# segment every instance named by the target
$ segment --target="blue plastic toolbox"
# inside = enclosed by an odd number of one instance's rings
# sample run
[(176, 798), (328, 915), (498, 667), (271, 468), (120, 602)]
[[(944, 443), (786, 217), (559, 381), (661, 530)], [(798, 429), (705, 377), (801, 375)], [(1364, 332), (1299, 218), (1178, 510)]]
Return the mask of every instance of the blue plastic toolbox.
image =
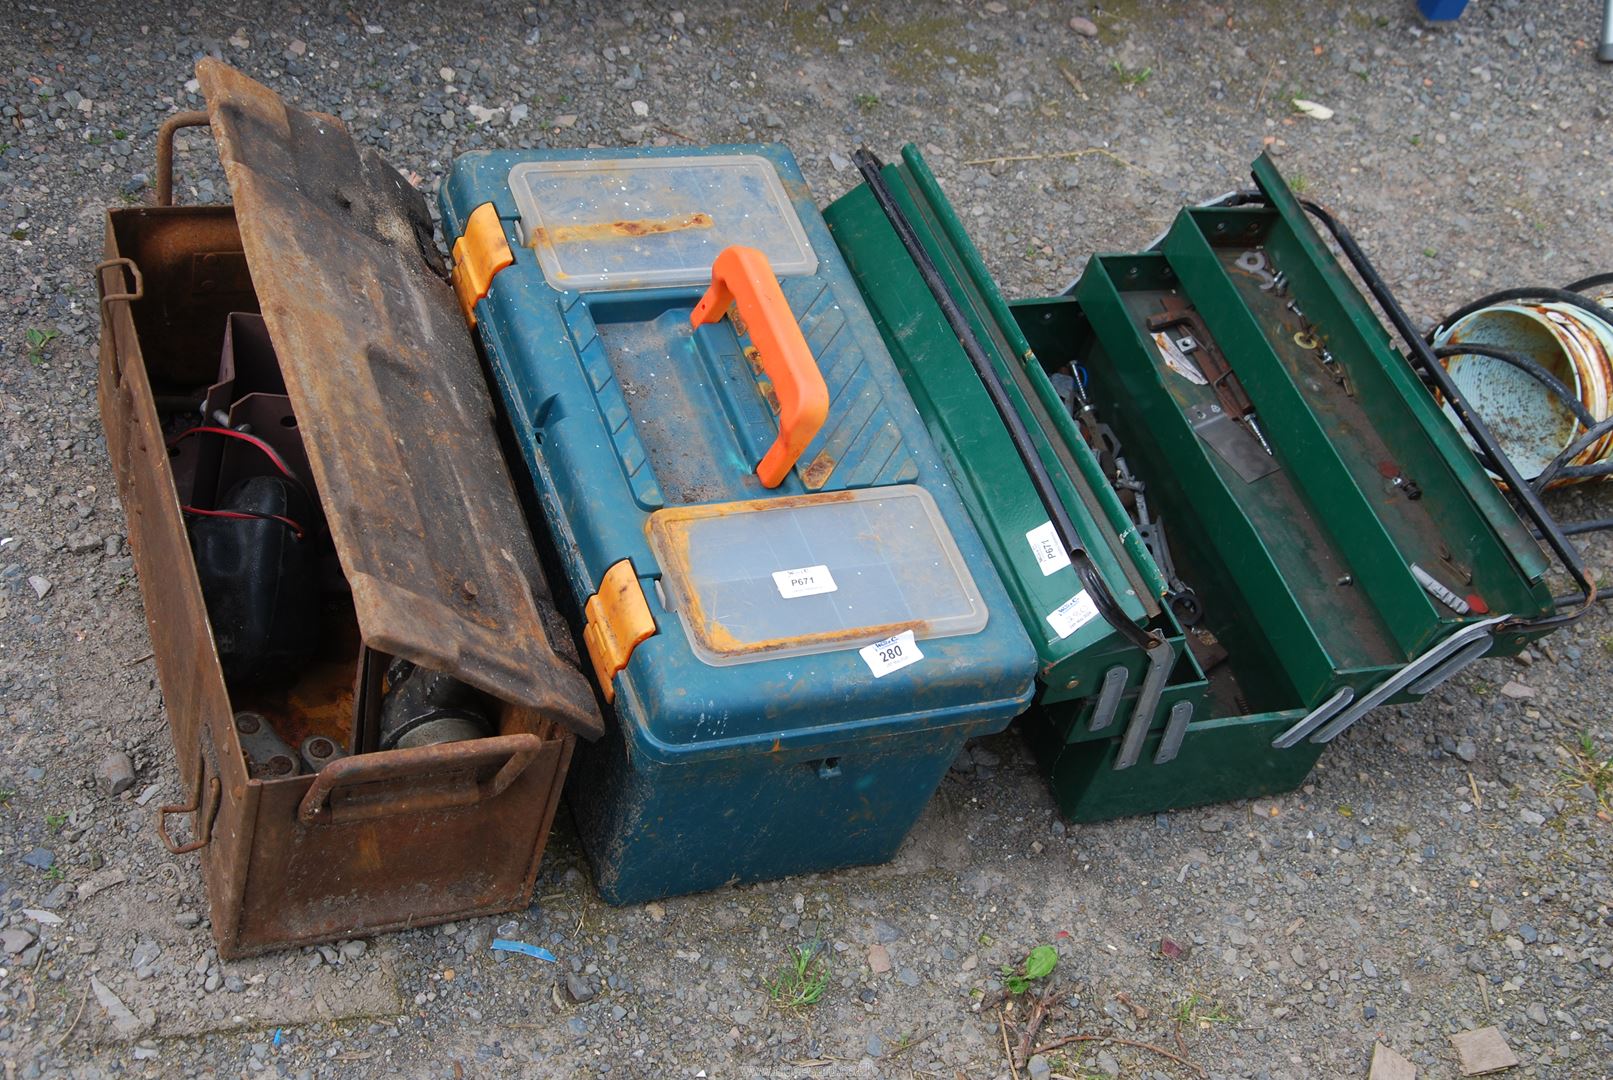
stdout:
[(583, 637), (614, 719), (603, 740), (579, 749), (566, 790), (602, 896), (617, 904), (890, 858), (968, 737), (999, 731), (1030, 701), (1037, 657), (790, 153), (770, 145), (657, 149), (476, 152), (459, 158), (441, 192), (444, 231), (454, 246), (454, 286), (485, 350), (584, 629)]

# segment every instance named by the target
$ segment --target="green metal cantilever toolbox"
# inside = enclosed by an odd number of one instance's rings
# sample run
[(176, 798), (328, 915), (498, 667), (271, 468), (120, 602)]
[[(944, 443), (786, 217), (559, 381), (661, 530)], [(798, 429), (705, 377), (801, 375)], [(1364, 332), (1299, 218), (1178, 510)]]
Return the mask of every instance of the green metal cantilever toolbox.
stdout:
[[(1242, 205), (1184, 209), (1158, 251), (1092, 258), (1073, 295), (1006, 303), (921, 156), (912, 146), (891, 166), (860, 153), (865, 182), (825, 210), (832, 231), (945, 458), (1040, 656), (1038, 699), (1021, 726), (1067, 816), (1088, 821), (1289, 790), (1303, 782), (1326, 744), (1379, 704), (1413, 701), (1480, 656), (1512, 652), (1554, 624), (1545, 555), (1398, 351), (1267, 159), (1254, 166), (1261, 194)], [(1042, 544), (1062, 511), (1096, 572), (1077, 579), (1063, 553)], [(1209, 355), (1223, 356), (1253, 406), (1247, 418), (1225, 403)], [(1095, 588), (1108, 590), (1135, 625), (1098, 617), (1088, 599)], [(1168, 676), (1148, 655), (1169, 645)]]

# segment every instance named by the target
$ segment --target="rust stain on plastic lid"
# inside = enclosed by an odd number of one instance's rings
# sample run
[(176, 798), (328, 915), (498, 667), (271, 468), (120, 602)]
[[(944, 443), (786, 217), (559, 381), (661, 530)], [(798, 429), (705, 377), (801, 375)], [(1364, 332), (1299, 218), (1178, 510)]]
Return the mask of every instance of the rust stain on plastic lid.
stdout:
[(715, 225), (711, 214), (700, 212), (695, 213), (662, 219), (644, 219), (618, 220), (589, 225), (569, 225), (534, 229), (527, 242), (530, 247), (612, 239), (620, 237), (639, 237), (710, 228)]

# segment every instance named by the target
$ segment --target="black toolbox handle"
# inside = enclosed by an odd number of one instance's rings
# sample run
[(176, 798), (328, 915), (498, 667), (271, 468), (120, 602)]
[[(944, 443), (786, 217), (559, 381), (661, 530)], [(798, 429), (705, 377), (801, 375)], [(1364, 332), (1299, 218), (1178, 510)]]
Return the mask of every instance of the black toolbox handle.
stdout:
[[(333, 761), (318, 772), (299, 806), (299, 819), (306, 824), (410, 814), (471, 805), (497, 797), (519, 778), (550, 743), (531, 733), (514, 734), (350, 756)], [(385, 783), (389, 786), (361, 804), (343, 807), (331, 805), (332, 796), (342, 790)], [(430, 782), (446, 774), (460, 779), (474, 769), (501, 762), (495, 774), (477, 783), (437, 784)]]
[(156, 205), (165, 207), (173, 205), (173, 144), (176, 131), (182, 128), (205, 126), (210, 123), (209, 113), (198, 110), (178, 113), (166, 120), (159, 128), (157, 145), (156, 182)]

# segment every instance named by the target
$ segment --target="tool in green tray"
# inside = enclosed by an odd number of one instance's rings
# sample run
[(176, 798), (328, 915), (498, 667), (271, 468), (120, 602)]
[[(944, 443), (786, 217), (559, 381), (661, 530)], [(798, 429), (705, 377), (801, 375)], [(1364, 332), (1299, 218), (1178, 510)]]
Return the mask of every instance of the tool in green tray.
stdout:
[[(1073, 295), (1006, 304), (918, 151), (907, 146), (898, 165), (859, 160), (867, 183), (830, 205), (825, 216), (1042, 657), (1041, 688), (1021, 726), (1069, 817), (1090, 820), (1285, 790), (1300, 784), (1325, 745), (1379, 704), (1412, 701), (1481, 656), (1512, 652), (1561, 621), (1544, 580), (1548, 562), (1372, 313), (1266, 159), (1254, 167), (1261, 193), (1181, 213), (1157, 253), (1093, 257)], [(1044, 510), (1028, 474), (1039, 461), (1095, 566), (1133, 622), (1172, 643), (1173, 665), (1143, 694), (1147, 660), (1132, 637), (1095, 618), (1070, 638), (1048, 634), (1047, 612), (1060, 590), (1048, 588), (1023, 536)], [(1324, 219), (1398, 330), (1404, 317), (1347, 233)], [(1546, 517), (1542, 528), (1558, 557), (1584, 587), (1576, 558)], [(1185, 632), (1166, 604), (1190, 588), (1197, 625)], [(1132, 520), (1111, 482), (1126, 492), (1138, 519)], [(1526, 493), (1519, 506), (1540, 525)]]

